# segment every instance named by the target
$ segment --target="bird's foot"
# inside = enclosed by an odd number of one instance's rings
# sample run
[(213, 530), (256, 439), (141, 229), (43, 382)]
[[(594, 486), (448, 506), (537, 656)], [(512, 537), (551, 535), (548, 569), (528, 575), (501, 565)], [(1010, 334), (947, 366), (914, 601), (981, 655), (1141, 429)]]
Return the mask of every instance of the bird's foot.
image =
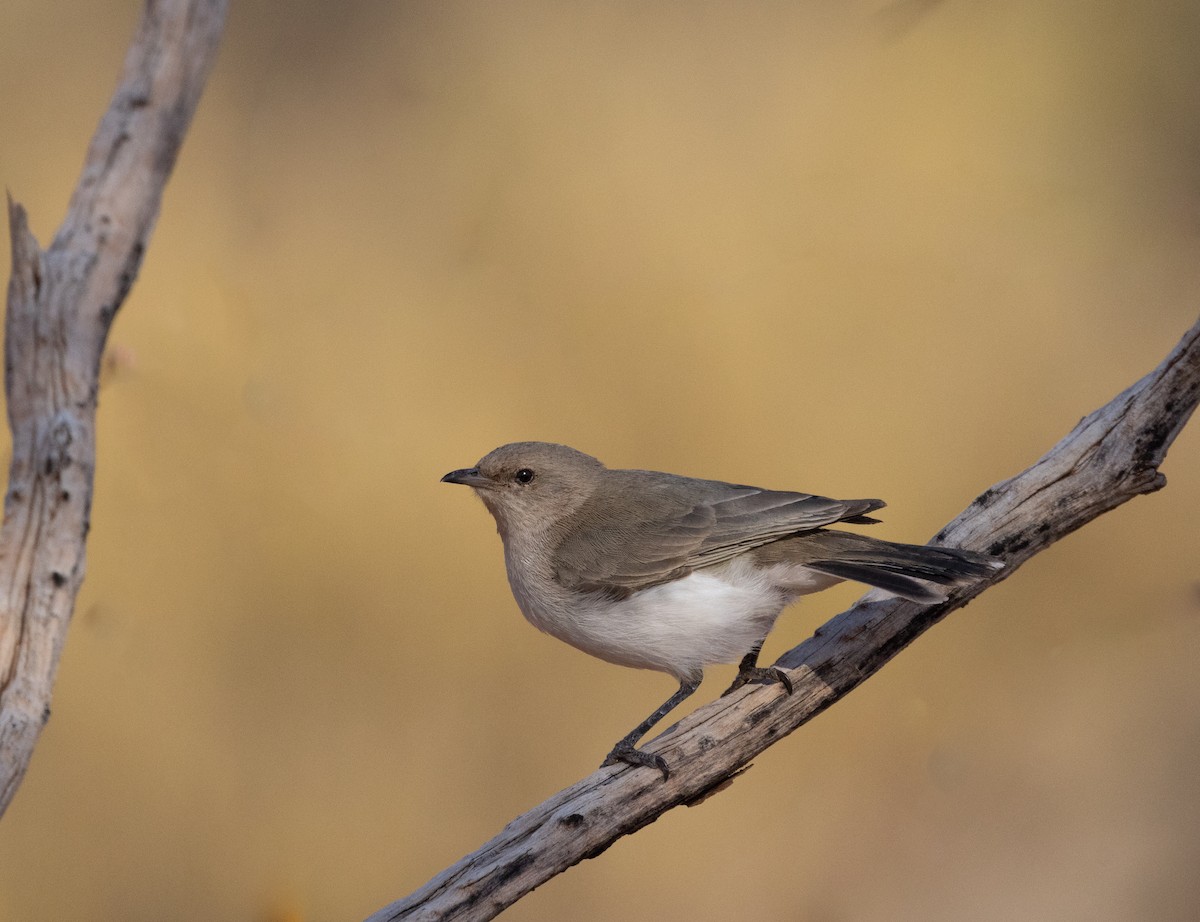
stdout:
[(752, 681), (776, 682), (782, 685), (790, 696), (795, 689), (788, 675), (782, 670), (777, 667), (765, 667), (752, 666), (741, 668), (728, 689), (721, 696), (727, 696), (744, 685)]
[(662, 772), (664, 781), (669, 779), (670, 773), (667, 763), (663, 757), (655, 754), (647, 753), (634, 747), (628, 740), (621, 740), (614, 747), (602, 763), (601, 767), (622, 763), (637, 766), (642, 766), (655, 768)]

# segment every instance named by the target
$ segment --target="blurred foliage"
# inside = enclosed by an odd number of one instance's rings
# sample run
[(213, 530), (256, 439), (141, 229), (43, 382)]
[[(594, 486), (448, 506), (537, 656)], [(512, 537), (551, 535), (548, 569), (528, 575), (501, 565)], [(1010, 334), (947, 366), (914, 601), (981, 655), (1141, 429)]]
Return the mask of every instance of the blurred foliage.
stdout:
[[(505, 585), (499, 542), (481, 506), (437, 477), (514, 438), (564, 440), (609, 462), (830, 494), (887, 497), (886, 538), (923, 541), (988, 485), (1027, 466), (1086, 414), (1154, 366), (1196, 316), (1200, 125), (1200, 8), (1192, 3), (842, 3), (262, 2), (235, 2), (221, 59), (184, 150), (141, 276), (114, 330), (101, 401), (99, 464), (87, 578), (63, 661), (51, 720), (24, 785), (0, 827), (0, 920), (331, 920), (363, 917), (482, 843), (514, 816), (593, 769), (615, 740), (671, 689), (670, 679), (595, 662), (525, 625)], [(1124, 507), (1057, 546), (915, 645), (857, 693), (767, 754), (729, 790), (694, 810), (679, 810), (515, 905), (509, 919), (1191, 919), (1200, 896), (1200, 741), (1194, 659), (1200, 636), (1200, 436), (1194, 423), (1170, 453), (1167, 490)], [(62, 4), (9, 0), (0, 9), (0, 176), (46, 243), (60, 220), (91, 131), (110, 95), (138, 9), (131, 0)], [(842, 586), (785, 615), (765, 653), (774, 657), (856, 597)]]

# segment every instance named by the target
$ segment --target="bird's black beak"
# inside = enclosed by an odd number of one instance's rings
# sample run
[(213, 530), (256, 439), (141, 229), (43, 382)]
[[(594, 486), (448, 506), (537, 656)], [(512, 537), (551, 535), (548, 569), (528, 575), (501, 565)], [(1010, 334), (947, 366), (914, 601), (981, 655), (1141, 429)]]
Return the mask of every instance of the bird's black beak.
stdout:
[(446, 474), (441, 478), (442, 482), (466, 485), (475, 488), (482, 488), (486, 489), (494, 486), (493, 481), (481, 474), (477, 467), (452, 471)]

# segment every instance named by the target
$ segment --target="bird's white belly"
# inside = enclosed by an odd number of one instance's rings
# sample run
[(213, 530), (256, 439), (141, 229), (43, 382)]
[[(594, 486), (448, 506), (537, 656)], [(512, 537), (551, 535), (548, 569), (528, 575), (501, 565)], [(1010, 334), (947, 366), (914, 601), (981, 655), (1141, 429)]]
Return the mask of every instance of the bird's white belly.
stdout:
[(513, 582), (514, 593), (526, 617), (537, 627), (591, 655), (620, 665), (664, 671), (680, 678), (699, 678), (707, 664), (737, 662), (768, 634), (783, 608), (799, 595), (823, 588), (838, 580), (795, 567), (760, 570), (748, 561), (737, 559), (724, 565), (699, 570), (677, 580), (641, 590), (622, 600), (612, 600), (596, 594), (530, 592)]

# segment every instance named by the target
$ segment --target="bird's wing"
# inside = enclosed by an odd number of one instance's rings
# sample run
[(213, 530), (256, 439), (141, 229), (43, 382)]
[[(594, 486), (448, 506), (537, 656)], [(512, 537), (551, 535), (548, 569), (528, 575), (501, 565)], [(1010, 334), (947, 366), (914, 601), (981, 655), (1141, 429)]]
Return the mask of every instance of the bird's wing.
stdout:
[[(683, 576), (692, 570), (720, 563), (749, 550), (779, 539), (841, 521), (864, 524), (876, 521), (865, 514), (885, 505), (880, 499), (838, 500), (808, 494), (762, 490), (758, 488), (637, 471), (609, 471), (600, 489), (562, 525), (563, 537), (554, 552), (555, 578), (565, 587), (581, 591), (600, 591), (617, 597)], [(637, 495), (638, 503), (630, 504), (629, 496)]]

